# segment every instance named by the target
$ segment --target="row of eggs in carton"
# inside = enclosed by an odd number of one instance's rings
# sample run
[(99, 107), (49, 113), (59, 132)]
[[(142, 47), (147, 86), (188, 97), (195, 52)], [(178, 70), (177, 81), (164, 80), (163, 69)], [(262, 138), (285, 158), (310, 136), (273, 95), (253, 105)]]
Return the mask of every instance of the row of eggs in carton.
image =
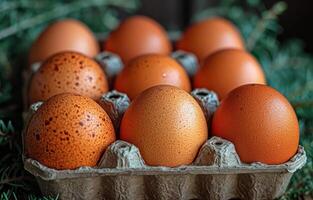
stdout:
[[(29, 69), (31, 74), (26, 94), (27, 105), (40, 101), (45, 101), (29, 120), (24, 134), (25, 155), (36, 160), (50, 168), (59, 169), (75, 169), (82, 166), (96, 166), (105, 149), (118, 138), (135, 145), (139, 150), (147, 165), (174, 167), (191, 164), (196, 157), (200, 148), (212, 135), (221, 137), (230, 141), (234, 144), (241, 161), (248, 163), (259, 162), (270, 164), (280, 164), (286, 162), (297, 153), (299, 140), (299, 126), (295, 112), (286, 98), (274, 89), (266, 85), (265, 77), (261, 67), (255, 58), (245, 50), (243, 40), (234, 25), (222, 18), (213, 18), (199, 22), (189, 27), (178, 41), (176, 48), (193, 53), (175, 52), (170, 56), (172, 47), (164, 29), (156, 22), (149, 18), (141, 16), (136, 16), (125, 20), (108, 36), (103, 49), (114, 53), (99, 54), (98, 44), (91, 31), (80, 22), (73, 20), (64, 20), (51, 24), (35, 41), (30, 51), (30, 63), (41, 62), (40, 67)], [(117, 124), (100, 103), (101, 95), (113, 88), (128, 95), (131, 103)], [(215, 102), (211, 108), (201, 106), (189, 93), (193, 88), (206, 88), (213, 91), (211, 100)]]

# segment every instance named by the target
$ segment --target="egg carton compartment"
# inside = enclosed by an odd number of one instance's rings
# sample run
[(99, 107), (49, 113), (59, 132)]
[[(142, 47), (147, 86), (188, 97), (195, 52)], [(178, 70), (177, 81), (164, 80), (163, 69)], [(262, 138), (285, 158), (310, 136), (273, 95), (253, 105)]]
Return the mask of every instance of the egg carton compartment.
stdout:
[[(104, 199), (155, 199), (159, 200), (172, 199), (231, 199), (235, 198), (244, 199), (273, 199), (282, 195), (285, 191), (294, 172), (302, 167), (306, 161), (306, 155), (303, 147), (299, 146), (297, 154), (286, 163), (278, 165), (268, 165), (260, 163), (245, 164), (241, 162), (232, 143), (219, 137), (212, 137), (201, 148), (197, 157), (192, 164), (173, 168), (158, 166), (147, 166), (141, 156), (137, 147), (124, 141), (118, 140), (111, 144), (102, 156), (97, 167), (83, 167), (73, 170), (57, 170), (49, 168), (30, 158), (24, 157), (24, 168), (35, 176), (44, 195), (58, 195), (59, 199), (75, 199), (79, 200)], [(118, 129), (120, 121), (130, 102), (127, 95), (116, 91), (112, 91), (103, 95), (100, 103), (109, 115), (114, 123), (115, 129)], [(208, 123), (219, 103), (216, 94), (205, 89), (195, 89), (191, 94), (198, 102), (204, 111)], [(40, 102), (31, 106), (28, 112), (28, 119), (35, 113), (42, 103)]]
[(28, 158), (24, 161), (25, 169), (35, 176), (44, 195), (59, 195), (59, 199), (141, 199), (213, 199), (211, 200), (236, 198), (245, 199), (273, 199), (282, 195), (286, 189), (293, 173), (304, 165), (306, 161), (306, 156), (302, 147), (300, 146), (296, 155), (289, 161), (280, 165), (266, 165), (261, 163), (245, 164), (241, 163), (239, 158), (232, 143), (217, 137), (211, 137), (202, 147), (196, 159), (192, 165), (176, 167), (177, 168), (161, 167), (153, 167), (145, 165), (138, 148), (131, 144), (119, 140), (110, 145), (104, 154), (99, 164), (98, 168), (84, 167), (74, 170), (57, 170), (46, 167), (34, 160)]

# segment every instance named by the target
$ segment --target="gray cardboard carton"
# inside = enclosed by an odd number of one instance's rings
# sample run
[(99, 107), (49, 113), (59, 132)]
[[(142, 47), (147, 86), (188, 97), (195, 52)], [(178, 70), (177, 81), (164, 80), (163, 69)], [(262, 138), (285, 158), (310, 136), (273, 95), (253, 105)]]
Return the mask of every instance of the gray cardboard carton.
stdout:
[(99, 164), (99, 168), (84, 167), (74, 170), (57, 170), (48, 168), (42, 165), (38, 162), (29, 158), (25, 159), (25, 169), (35, 176), (44, 195), (59, 195), (59, 199), (95, 200), (96, 199), (119, 199), (123, 200), (138, 199), (151, 199), (155, 200), (178, 199), (210, 199), (214, 200), (238, 198), (243, 199), (273, 199), (282, 195), (286, 189), (293, 173), (304, 165), (306, 161), (306, 156), (302, 146), (299, 147), (298, 152), (290, 161), (280, 165), (267, 165), (259, 163), (247, 164), (241, 163), (239, 158), (232, 143), (217, 137), (211, 137), (202, 147), (196, 159), (192, 165), (174, 168), (164, 167), (153, 167), (145, 165), (138, 149), (134, 145), (119, 140), (113, 143), (105, 152)]
[[(93, 200), (102, 199), (106, 200), (117, 199), (121, 200), (142, 199), (160, 200), (177, 199), (187, 200), (192, 199), (209, 199), (214, 200), (239, 198), (240, 199), (273, 199), (282, 195), (285, 191), (294, 172), (302, 167), (306, 161), (306, 155), (303, 147), (299, 146), (297, 154), (286, 163), (278, 165), (268, 165), (260, 163), (245, 164), (241, 162), (232, 143), (221, 138), (212, 137), (201, 148), (196, 159), (191, 165), (172, 168), (160, 166), (146, 166), (137, 147), (124, 141), (118, 140), (111, 144), (103, 155), (97, 167), (83, 167), (73, 170), (57, 170), (49, 168), (30, 158), (24, 158), (24, 168), (35, 176), (43, 194), (57, 196), (63, 200)], [(126, 95), (113, 91), (103, 95), (100, 103), (109, 115), (117, 130), (124, 112), (130, 103)], [(212, 116), (219, 103), (215, 93), (202, 89), (196, 89), (191, 93), (203, 109), (209, 125)], [(25, 114), (26, 123), (42, 103), (38, 103), (31, 106), (30, 111)]]

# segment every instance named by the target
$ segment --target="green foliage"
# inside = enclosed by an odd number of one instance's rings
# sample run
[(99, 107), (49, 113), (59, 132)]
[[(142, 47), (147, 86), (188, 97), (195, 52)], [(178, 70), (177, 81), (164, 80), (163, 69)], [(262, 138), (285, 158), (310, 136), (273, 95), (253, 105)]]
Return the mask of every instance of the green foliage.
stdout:
[[(121, 0), (57, 0), (53, 1), (47, 0), (0, 0), (0, 126), (0, 199), (20, 199), (39, 200), (58, 199), (58, 197), (41, 197), (35, 180), (23, 169), (21, 152), (21, 90), (21, 71), (27, 61), (26, 56), (31, 43), (48, 23), (56, 19), (68, 17), (76, 18), (88, 24), (95, 33), (106, 33), (115, 27), (119, 20), (118, 11), (133, 12), (138, 6), (138, 0), (131, 0), (127, 1)], [(294, 199), (313, 195), (313, 70), (313, 57), (303, 51), (303, 45), (300, 41), (295, 39), (282, 43), (277, 40), (277, 36), (282, 32), (282, 28), (279, 24), (277, 18), (288, 6), (283, 2), (276, 3), (270, 10), (266, 10), (261, 0), (222, 0), (216, 5), (203, 10), (194, 16), (194, 21), (211, 16), (223, 16), (231, 20), (236, 24), (246, 40), (247, 47), (258, 59), (262, 65), (266, 74), (268, 83), (281, 92), (289, 99), (298, 114), (301, 130), (301, 143), (305, 148), (308, 158), (306, 166), (295, 174), (287, 191), (281, 199)]]
[(283, 196), (281, 199), (296, 199), (301, 196), (312, 196), (313, 194), (313, 183), (312, 179), (313, 175), (313, 138), (312, 131), (308, 134), (306, 134), (302, 135), (302, 144), (304, 147), (306, 151), (308, 159), (307, 162), (306, 166), (300, 171), (296, 172), (292, 179), (288, 190)]
[(7, 125), (3, 122), (5, 121), (0, 120), (0, 146), (4, 146), (5, 145), (10, 141), (12, 140), (9, 139), (10, 135), (8, 134), (13, 133), (14, 133), (14, 128), (10, 120)]

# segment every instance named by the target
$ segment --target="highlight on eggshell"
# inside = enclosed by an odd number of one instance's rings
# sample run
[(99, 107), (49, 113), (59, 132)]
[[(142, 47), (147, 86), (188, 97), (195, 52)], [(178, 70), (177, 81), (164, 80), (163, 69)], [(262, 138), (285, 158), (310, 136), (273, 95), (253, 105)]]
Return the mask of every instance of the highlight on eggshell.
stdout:
[(207, 56), (219, 50), (228, 48), (245, 49), (244, 41), (238, 29), (231, 22), (226, 19), (219, 17), (215, 17), (207, 19), (195, 23), (188, 27), (183, 34), (176, 44), (177, 49), (179, 49), (194, 53), (198, 58), (199, 62), (202, 63)]
[(30, 119), (29, 123), (24, 136), (25, 154), (29, 157), (38, 161), (42, 164), (48, 167), (60, 170), (67, 169), (74, 169), (83, 166), (96, 166), (107, 147), (116, 140), (113, 125), (107, 113), (94, 101), (87, 97), (67, 93), (57, 95), (52, 97), (43, 104)]
[(126, 111), (122, 119), (120, 130), (120, 138), (123, 140), (133, 144), (138, 147), (144, 160), (147, 165), (156, 166), (163, 166), (174, 167), (191, 164), (196, 157), (200, 148), (204, 144), (208, 137), (208, 133), (206, 120), (201, 108), (194, 98), (187, 92), (179, 88), (168, 85), (159, 85), (150, 88), (141, 93), (138, 97), (133, 100), (130, 106)]
[(299, 143), (299, 126), (296, 114), (289, 102), (284, 96), (274, 89), (268, 86), (260, 84), (248, 84), (239, 87), (233, 90), (224, 98), (213, 117), (211, 133), (215, 136), (218, 136), (228, 140), (234, 144), (241, 161), (245, 163), (260, 162), (267, 164), (281, 164), (286, 162), (296, 154)]
[(29, 63), (41, 62), (45, 60), (49, 57), (56, 53), (63, 51), (74, 51), (79, 52), (87, 56), (92, 57), (99, 53), (99, 46), (97, 40), (90, 29), (84, 24), (80, 21), (73, 19), (64, 19), (55, 22), (49, 25), (38, 37), (34, 42), (31, 47), (29, 54)]
[(143, 54), (154, 53), (165, 55), (169, 55), (172, 49), (171, 43), (164, 28), (157, 22), (151, 18), (144, 16), (133, 16), (124, 20), (109, 36), (105, 42), (104, 47), (105, 50), (110, 51), (119, 55), (125, 64), (126, 64), (132, 59)]
[(174, 59), (169, 56), (157, 54), (147, 54), (135, 58), (128, 63), (120, 73), (117, 77), (115, 83), (115, 89), (122, 92), (126, 93), (130, 99), (133, 99), (142, 92), (152, 86), (166, 84), (175, 86), (189, 92), (191, 88), (189, 78), (186, 72), (182, 66)]
[(100, 96), (105, 92), (108, 91), (108, 85), (106, 75), (98, 63), (92, 59), (80, 53), (66, 51), (68, 52), (61, 52), (54, 55), (47, 59), (33, 75), (30, 81), (28, 92), (28, 101), (30, 104), (38, 101), (43, 101), (57, 94), (64, 93), (74, 93), (89, 97), (95, 100), (99, 100)]
[(194, 77), (193, 84), (194, 88), (206, 88), (213, 91), (217, 93), (220, 100), (221, 100), (232, 90), (242, 85), (247, 84), (253, 83), (266, 84), (265, 76), (261, 66), (258, 62), (256, 58), (248, 52), (243, 50), (237, 49), (223, 49), (212, 54), (208, 56)]

